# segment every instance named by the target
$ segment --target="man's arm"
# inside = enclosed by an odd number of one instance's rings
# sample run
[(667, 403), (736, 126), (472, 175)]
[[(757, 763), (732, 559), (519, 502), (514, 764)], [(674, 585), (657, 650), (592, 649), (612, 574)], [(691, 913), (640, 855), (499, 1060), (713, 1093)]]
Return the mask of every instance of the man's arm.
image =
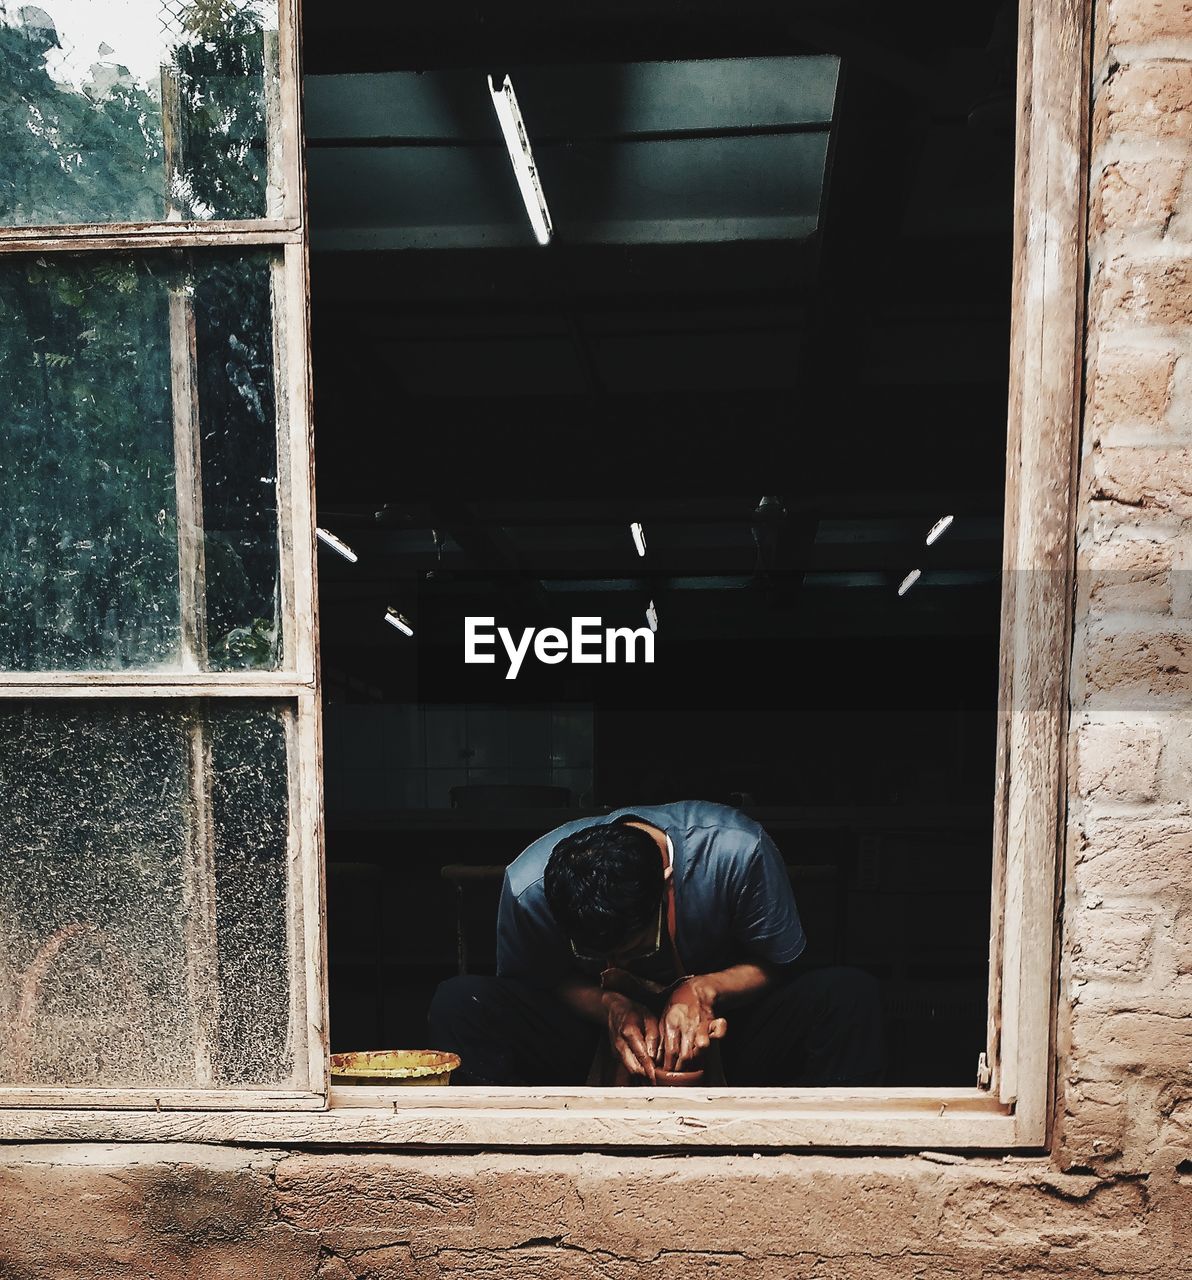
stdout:
[(715, 1014), (748, 1003), (777, 983), (781, 971), (781, 967), (757, 962), (744, 962), (707, 975), (698, 975), (690, 980), (698, 989), (702, 998)]
[(665, 1070), (674, 1070), (693, 1060), (709, 1047), (711, 1040), (723, 1038), (728, 1026), (722, 1012), (754, 1000), (778, 981), (781, 967), (757, 962), (743, 962), (715, 972), (691, 977), (674, 989), (660, 1023), (659, 1065)]
[(776, 983), (804, 949), (806, 940), (784, 862), (771, 838), (762, 830), (754, 846), (743, 859), (738, 857), (724, 908), (731, 912), (731, 935), (739, 953), (752, 958), (718, 971), (693, 977), (675, 989), (661, 1022), (662, 1042), (660, 1059), (664, 1069), (674, 1069), (690, 1061), (726, 1032), (727, 1024), (721, 1012), (755, 999)]

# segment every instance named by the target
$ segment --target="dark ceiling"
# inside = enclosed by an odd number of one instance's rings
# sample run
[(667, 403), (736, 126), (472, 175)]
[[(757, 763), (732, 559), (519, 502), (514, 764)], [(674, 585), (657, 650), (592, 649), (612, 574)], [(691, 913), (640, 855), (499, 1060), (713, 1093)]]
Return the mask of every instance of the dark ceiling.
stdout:
[(958, 5), (951, 0), (923, 0), (912, 8), (871, 0), (609, 0), (582, 5), (563, 5), (545, 0), (488, 0), (439, 0), (433, 5), (394, 4), (391, 0), (359, 0), (348, 10), (331, 0), (302, 0), (304, 65), (308, 74), (483, 66), (493, 62), (606, 62), (756, 55), (760, 53), (836, 52), (882, 64), (883, 74), (918, 94), (963, 93), (974, 86), (973, 76), (938, 74), (937, 58), (952, 50), (984, 50), (995, 32), (1012, 61), (1014, 7), (984, 0)]
[[(531, 622), (583, 612), (639, 623), (646, 599), (694, 644), (838, 635), (996, 635), (1005, 430), (1012, 211), (1013, 6), (988, 3), (903, 7), (866, 3), (641, 3), (592, 6), (355, 4), (351, 9), (305, 0), (304, 43), (308, 94), (319, 519), (357, 548), (358, 565), (321, 556), (324, 651), (353, 666), (398, 638), (377, 621), (389, 603), (417, 616), (423, 643), (455, 641), (462, 612), (494, 611)], [(679, 59), (840, 58), (822, 197), (811, 228), (628, 243), (605, 231), (567, 238), (579, 215), (560, 216), (558, 241), (545, 249), (515, 237), (520, 207), (494, 122), (489, 137), (413, 138), (400, 116), (353, 138), (340, 118), (320, 134), (333, 76), (453, 69), (482, 84), (485, 71), (548, 68), (565, 96), (570, 66)], [(449, 184), (410, 150), (444, 144), (488, 155), (514, 215), (487, 247), (396, 247), (409, 201), (451, 220)], [(730, 170), (742, 208), (783, 200), (790, 153), (756, 147), (775, 127), (734, 123), (718, 132), (752, 148), (756, 172)], [(957, 516), (951, 533), (927, 550), (923, 534), (945, 512)], [(628, 520), (646, 523), (651, 553), (641, 561), (627, 534)], [(368, 234), (352, 240), (335, 224), (367, 207)], [(560, 125), (559, 156), (583, 161), (583, 144)], [(925, 576), (904, 599), (895, 588), (913, 566)], [(538, 118), (566, 118), (538, 95)], [(397, 185), (378, 187), (385, 165)], [(760, 498), (780, 500), (759, 517)]]

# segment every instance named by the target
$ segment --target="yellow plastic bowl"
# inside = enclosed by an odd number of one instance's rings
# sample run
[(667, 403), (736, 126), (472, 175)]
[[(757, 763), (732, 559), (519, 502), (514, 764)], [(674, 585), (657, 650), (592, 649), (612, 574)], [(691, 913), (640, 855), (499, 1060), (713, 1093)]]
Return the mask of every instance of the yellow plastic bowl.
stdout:
[(428, 1050), (397, 1050), (393, 1051), (363, 1051), (331, 1055), (331, 1078), (333, 1083), (342, 1085), (391, 1084), (422, 1086), (448, 1085), (451, 1072), (460, 1066), (460, 1057), (452, 1053)]

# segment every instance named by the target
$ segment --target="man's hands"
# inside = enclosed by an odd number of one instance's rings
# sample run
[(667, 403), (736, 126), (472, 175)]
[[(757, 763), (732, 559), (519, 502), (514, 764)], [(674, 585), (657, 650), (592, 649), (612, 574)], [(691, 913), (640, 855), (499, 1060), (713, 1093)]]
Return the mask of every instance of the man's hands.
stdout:
[(681, 983), (673, 992), (660, 1020), (644, 1006), (617, 992), (604, 992), (609, 1041), (613, 1051), (631, 1075), (644, 1077), (654, 1083), (657, 1070), (681, 1070), (696, 1060), (709, 1046), (712, 1040), (722, 1039), (728, 1030), (726, 1020), (714, 1014), (711, 994), (697, 978)]
[(653, 1082), (655, 1078), (655, 1061), (659, 1052), (660, 1038), (658, 1020), (643, 1006), (616, 992), (606, 992), (604, 996), (609, 1041), (613, 1051), (631, 1075), (644, 1076)]
[(707, 1050), (712, 1040), (722, 1039), (728, 1030), (725, 1018), (715, 1016), (712, 995), (696, 977), (679, 984), (672, 993), (659, 1023), (660, 1044), (656, 1062), (665, 1071), (682, 1070)]
[[(614, 1054), (631, 1074), (655, 1082), (657, 1070), (682, 1070), (714, 1041), (727, 1035), (727, 1022), (717, 1011), (750, 1003), (780, 980), (780, 969), (756, 962), (743, 962), (726, 969), (688, 978), (675, 987), (660, 1018), (655, 1018), (642, 1004), (620, 990), (604, 988), (588, 979), (567, 981), (558, 988), (564, 999), (581, 1017), (605, 1025)], [(651, 986), (637, 979), (640, 986)]]

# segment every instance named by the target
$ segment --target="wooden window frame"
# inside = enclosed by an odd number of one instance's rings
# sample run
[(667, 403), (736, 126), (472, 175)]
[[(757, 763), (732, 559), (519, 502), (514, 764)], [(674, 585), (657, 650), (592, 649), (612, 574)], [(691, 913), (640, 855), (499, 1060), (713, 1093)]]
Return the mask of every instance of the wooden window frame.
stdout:
[[(69, 1110), (28, 1096), (23, 1107), (0, 1111), (0, 1140), (137, 1141), (396, 1145), (408, 1148), (738, 1149), (1039, 1150), (1048, 1146), (1052, 1116), (1058, 908), (1066, 807), (1066, 753), (1075, 533), (1075, 498), (1082, 391), (1092, 0), (1023, 0), (1020, 13), (1014, 261), (995, 818), (987, 1074), (971, 1088), (743, 1089), (605, 1090), (589, 1088), (330, 1089), (317, 1110), (297, 1111), (287, 1095), (274, 1095), (284, 1109), (262, 1111), (257, 1101), (156, 1091), (150, 1112), (133, 1095), (73, 1097)], [(138, 227), (120, 232), (120, 246), (168, 243), (285, 243), (303, 265), (289, 276), (293, 289), (305, 288), (305, 230), (301, 225), (255, 231), (240, 225), (225, 238), (220, 228)], [(273, 687), (312, 703), (306, 722), (315, 732), (301, 753), (312, 805), (320, 802), (314, 611), (305, 664), (273, 678)], [(149, 693), (150, 681), (87, 676), (88, 696)], [(313, 953), (325, 947), (321, 859), (308, 873), (308, 903), (319, 903)], [(175, 680), (178, 693), (235, 693), (235, 679)], [(283, 100), (296, 102), (297, 62), (283, 62)], [(326, 1072), (325, 964), (316, 976)], [(64, 694), (56, 679), (26, 680), (32, 696)], [(290, 390), (308, 431), (308, 392), (295, 384)], [(0, 234), (0, 250), (27, 249), (32, 238)], [(114, 229), (92, 228), (81, 233), (107, 248)], [(291, 37), (297, 32), (295, 0), (283, 0)], [(305, 325), (305, 293), (293, 301), (290, 316)]]
[[(288, 856), (287, 924), (291, 941), (291, 1018), (296, 1055), (290, 1084), (280, 1088), (224, 1088), (216, 1086), (165, 1090), (129, 1088), (0, 1087), (0, 1108), (35, 1109), (75, 1107), (118, 1109), (124, 1115), (157, 1108), (302, 1111), (325, 1106), (327, 1083), (325, 959), (322, 938), (322, 864), (319, 768), (320, 738), (314, 569), (315, 545), (312, 479), (313, 440), (310, 415), (307, 256), (303, 201), (297, 0), (279, 0), (276, 80), (266, 75), (266, 116), (273, 124), (266, 140), (272, 173), (278, 173), (276, 216), (258, 219), (0, 227), (0, 255), (142, 253), (159, 250), (258, 249), (273, 254), (272, 275), (278, 470), (278, 549), (283, 625), (282, 668), (274, 671), (57, 671), (0, 673), (0, 702), (52, 699), (201, 700), (230, 697), (272, 701), (286, 706), (291, 820)], [(171, 302), (171, 337), (175, 379), (191, 376), (185, 368), (185, 315), (176, 316)], [(203, 624), (186, 625), (188, 584), (183, 572), (183, 667), (198, 667), (191, 634)]]

